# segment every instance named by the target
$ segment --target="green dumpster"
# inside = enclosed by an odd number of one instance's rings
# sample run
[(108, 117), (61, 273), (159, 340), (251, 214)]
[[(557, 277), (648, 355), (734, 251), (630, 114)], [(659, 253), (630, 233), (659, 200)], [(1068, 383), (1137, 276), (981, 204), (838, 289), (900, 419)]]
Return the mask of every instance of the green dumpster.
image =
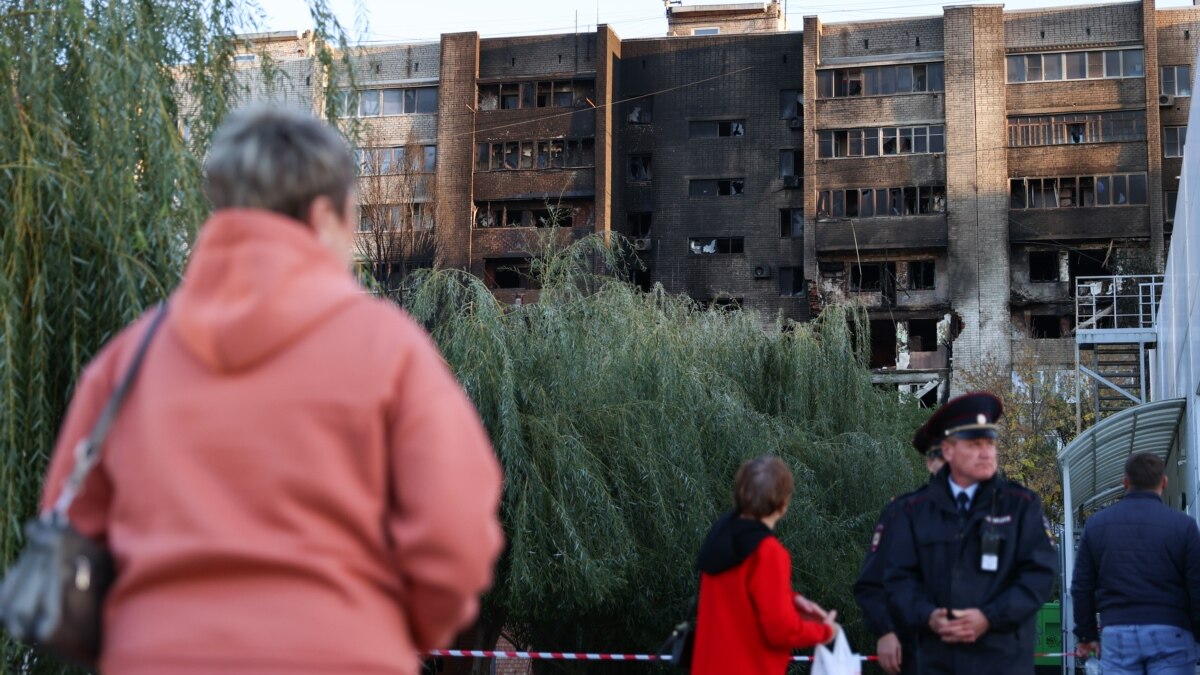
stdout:
[[(1063, 652), (1062, 633), (1062, 618), (1060, 602), (1051, 602), (1043, 605), (1038, 611), (1036, 617), (1036, 654), (1059, 653)], [(1043, 666), (1059, 666), (1063, 660), (1058, 656), (1048, 657), (1044, 656), (1036, 656), (1034, 665)]]

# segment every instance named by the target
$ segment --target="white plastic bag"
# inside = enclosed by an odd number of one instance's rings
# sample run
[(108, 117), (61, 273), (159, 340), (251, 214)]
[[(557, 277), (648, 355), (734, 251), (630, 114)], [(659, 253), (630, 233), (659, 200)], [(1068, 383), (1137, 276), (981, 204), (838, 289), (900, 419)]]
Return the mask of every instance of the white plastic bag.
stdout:
[(853, 653), (843, 631), (840, 629), (831, 651), (823, 645), (817, 646), (814, 654), (811, 675), (861, 675), (861, 660), (858, 654)]

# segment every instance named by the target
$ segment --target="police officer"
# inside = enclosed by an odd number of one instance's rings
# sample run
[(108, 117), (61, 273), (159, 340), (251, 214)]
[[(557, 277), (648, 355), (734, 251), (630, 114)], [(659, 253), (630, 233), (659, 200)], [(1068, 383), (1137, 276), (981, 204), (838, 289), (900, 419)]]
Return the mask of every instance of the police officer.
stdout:
[(997, 476), (995, 423), (1002, 413), (1002, 403), (990, 394), (974, 392), (951, 400), (927, 422), (928, 433), (942, 438), (942, 453), (947, 464), (930, 484), (902, 500), (900, 516), (893, 528), (885, 584), (891, 609), (900, 624), (917, 633), (919, 659), (918, 670), (922, 675), (968, 673), (975, 675), (1033, 675), (1035, 612), (1050, 597), (1057, 573), (1057, 558), (1037, 494)]
[[(917, 674), (916, 637), (911, 631), (898, 629), (890, 613), (884, 586), (884, 575), (888, 558), (888, 545), (892, 541), (887, 531), (900, 514), (900, 506), (911, 493), (892, 499), (884, 509), (875, 527), (870, 547), (853, 590), (856, 601), (862, 611), (868, 628), (877, 639), (876, 652), (880, 666), (890, 675), (912, 675)], [(931, 437), (924, 425), (916, 433), (913, 439), (913, 447), (924, 456), (926, 468), (932, 480), (944, 465), (940, 450), (941, 439)]]

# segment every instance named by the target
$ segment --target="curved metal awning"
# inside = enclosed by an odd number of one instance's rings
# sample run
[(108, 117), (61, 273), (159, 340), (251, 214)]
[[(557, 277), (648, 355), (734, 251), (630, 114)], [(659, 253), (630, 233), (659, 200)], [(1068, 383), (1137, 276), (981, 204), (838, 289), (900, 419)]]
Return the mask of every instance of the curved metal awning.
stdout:
[[(1073, 575), (1077, 518), (1082, 510), (1121, 497), (1125, 460), (1134, 452), (1153, 452), (1168, 460), (1176, 442), (1187, 399), (1180, 398), (1142, 404), (1125, 410), (1094, 425), (1057, 453), (1063, 479), (1064, 515), (1064, 536), (1062, 546), (1062, 588), (1071, 589)], [(1070, 636), (1074, 625), (1070, 593), (1063, 593), (1063, 636)]]
[(1154, 452), (1166, 459), (1175, 442), (1186, 402), (1183, 398), (1140, 404), (1101, 421), (1085, 431), (1057, 454), (1064, 478), (1064, 497), (1068, 520), (1080, 510), (1119, 495), (1121, 490), (1125, 459), (1135, 452)]

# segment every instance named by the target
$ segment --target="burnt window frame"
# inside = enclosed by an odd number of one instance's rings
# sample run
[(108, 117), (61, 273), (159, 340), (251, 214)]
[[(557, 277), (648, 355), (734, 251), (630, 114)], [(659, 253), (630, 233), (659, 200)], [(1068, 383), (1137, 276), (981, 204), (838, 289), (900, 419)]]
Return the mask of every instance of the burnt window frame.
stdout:
[[(826, 68), (817, 70), (817, 99), (852, 98), (937, 93), (943, 93), (945, 86), (944, 61), (925, 61), (916, 63), (873, 66), (858, 66), (838, 68)], [(907, 87), (901, 90), (900, 82), (907, 82)], [(918, 68), (924, 77), (918, 77)]]
[[(745, 177), (737, 178), (699, 178), (689, 179), (688, 197), (717, 197), (740, 196), (745, 194)], [(705, 186), (712, 182), (712, 191), (698, 192), (696, 188), (701, 185)]]
[[(1076, 176), (1014, 177), (1009, 179), (1009, 210), (1046, 210), (1064, 208), (1098, 208), (1148, 206), (1148, 175), (1144, 172), (1132, 172)], [(1072, 191), (1072, 204), (1063, 204), (1064, 186)], [(1125, 196), (1125, 202), (1116, 201), (1116, 196), (1123, 189)], [(1054, 194), (1056, 199), (1048, 200), (1048, 194)], [(1133, 199), (1140, 194), (1141, 202)]]
[[(688, 237), (688, 254), (693, 257), (702, 257), (726, 255), (745, 255), (745, 238), (740, 236), (732, 236), (696, 237)], [(710, 246), (714, 247), (712, 251), (705, 250)]]
[(688, 120), (688, 140), (722, 138), (741, 138), (746, 136), (746, 118), (729, 118), (731, 119), (707, 120)]

